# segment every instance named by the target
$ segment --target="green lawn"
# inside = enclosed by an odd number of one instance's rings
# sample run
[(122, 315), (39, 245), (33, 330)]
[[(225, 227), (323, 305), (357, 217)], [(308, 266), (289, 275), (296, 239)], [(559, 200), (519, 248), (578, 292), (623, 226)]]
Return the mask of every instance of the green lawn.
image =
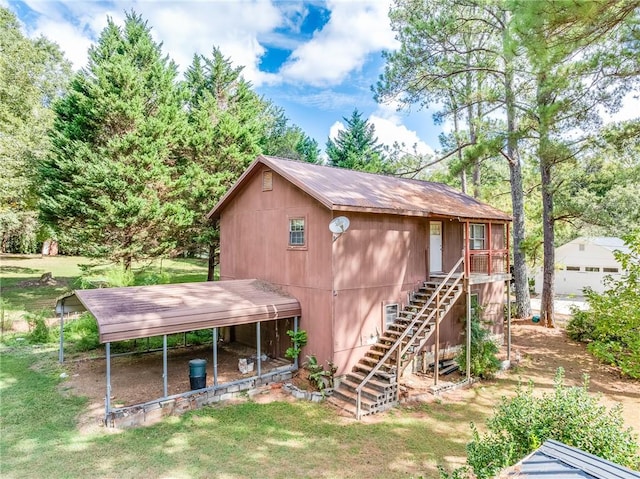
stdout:
[(459, 465), (464, 461), (465, 444), (470, 436), (468, 424), (471, 419), (478, 420), (488, 412), (488, 400), (478, 400), (472, 408), (463, 403), (434, 403), (409, 409), (399, 409), (368, 422), (359, 422), (338, 417), (327, 405), (302, 402), (275, 402), (260, 404), (249, 400), (240, 404), (206, 408), (178, 417), (171, 417), (156, 425), (115, 433), (104, 430), (89, 435), (76, 431), (76, 418), (85, 406), (85, 400), (65, 394), (53, 353), (25, 348), (3, 352), (0, 373), (1, 477), (6, 478), (42, 477), (55, 478), (125, 477), (298, 478), (308, 477), (349, 478), (437, 477), (436, 464)]
[[(96, 264), (86, 257), (42, 257), (38, 255), (0, 255), (0, 292), (6, 316), (12, 320), (19, 320), (25, 312), (33, 312), (45, 309), (53, 312), (56, 298), (67, 292), (82, 287), (79, 278), (82, 273), (81, 266)], [(139, 278), (147, 274), (165, 274), (175, 283), (186, 282), (205, 281), (207, 274), (207, 260), (185, 259), (164, 259), (151, 262), (134, 264), (133, 270)], [(47, 272), (51, 272), (56, 284), (48, 285), (37, 284), (41, 275)], [(96, 267), (94, 276), (98, 276), (109, 267), (105, 265)]]

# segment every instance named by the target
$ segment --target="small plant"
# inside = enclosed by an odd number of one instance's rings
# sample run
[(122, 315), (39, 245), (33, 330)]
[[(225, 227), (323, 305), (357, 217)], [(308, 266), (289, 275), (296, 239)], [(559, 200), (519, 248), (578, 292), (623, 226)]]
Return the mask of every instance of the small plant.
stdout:
[(46, 319), (49, 315), (46, 309), (38, 312), (29, 312), (24, 314), (23, 317), (27, 322), (29, 329), (29, 339), (31, 343), (37, 344), (41, 344), (49, 342), (50, 336), (49, 328), (46, 322)]
[(302, 347), (306, 346), (308, 339), (306, 330), (297, 330), (299, 331), (288, 330), (286, 334), (290, 337), (292, 342), (292, 346), (288, 348), (285, 353), (285, 357), (294, 360), (298, 358), (301, 352)]
[(328, 361), (328, 369), (325, 369), (323, 365), (318, 362), (317, 358), (313, 355), (307, 356), (307, 360), (305, 364), (305, 368), (308, 372), (308, 379), (318, 390), (324, 394), (326, 388), (333, 388), (334, 384), (334, 376), (337, 370), (337, 368), (332, 361)]
[[(499, 350), (495, 342), (490, 339), (490, 331), (482, 327), (478, 318), (473, 318), (471, 322), (471, 359), (470, 370), (472, 375), (478, 377), (485, 379), (491, 378), (500, 369), (500, 362), (496, 355)], [(467, 356), (466, 340), (456, 358), (456, 360), (462, 371), (466, 370)]]
[(582, 342), (589, 342), (593, 340), (593, 335), (595, 328), (595, 319), (593, 314), (589, 311), (583, 311), (572, 305), (571, 310), (572, 315), (567, 325), (566, 330), (567, 334), (571, 339)]

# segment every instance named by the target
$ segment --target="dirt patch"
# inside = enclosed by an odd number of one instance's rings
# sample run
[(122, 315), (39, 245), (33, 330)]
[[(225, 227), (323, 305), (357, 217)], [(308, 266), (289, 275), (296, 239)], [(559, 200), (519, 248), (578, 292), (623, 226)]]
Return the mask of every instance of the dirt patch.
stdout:
[[(565, 384), (572, 386), (582, 385), (586, 374), (589, 379), (589, 392), (601, 396), (601, 402), (610, 408), (618, 404), (622, 405), (622, 414), (626, 426), (631, 427), (640, 436), (640, 381), (623, 378), (615, 367), (603, 364), (588, 353), (584, 344), (571, 340), (561, 328), (550, 329), (527, 321), (516, 321), (512, 328), (512, 355), (513, 369), (502, 373), (494, 380), (475, 383), (471, 388), (448, 391), (437, 397), (430, 393), (429, 389), (433, 384), (433, 377), (414, 375), (406, 383), (408, 396), (412, 400), (427, 401), (447, 401), (456, 402), (477, 399), (481, 390), (492, 395), (492, 400), (486, 405), (490, 408), (503, 396), (513, 395), (516, 384), (520, 381), (525, 384), (532, 380), (536, 393), (550, 392), (554, 386), (554, 378), (558, 368), (562, 367), (565, 372)], [(455, 382), (463, 379), (459, 373), (440, 380)], [(506, 358), (506, 348), (502, 347), (501, 355)]]
[[(515, 369), (505, 372), (493, 381), (481, 381), (470, 388), (447, 391), (436, 397), (429, 390), (434, 378), (424, 375), (414, 375), (402, 382), (412, 400), (457, 402), (482, 400), (488, 413), (501, 396), (512, 395), (518, 381), (533, 381), (536, 392), (551, 391), (557, 367), (564, 367), (567, 385), (581, 385), (585, 374), (589, 376), (589, 391), (602, 395), (602, 402), (610, 408), (618, 403), (622, 405), (625, 424), (640, 434), (640, 382), (622, 378), (615, 368), (600, 363), (587, 352), (584, 344), (570, 340), (562, 329), (550, 329), (527, 322), (516, 322), (512, 328), (512, 360), (516, 365)], [(112, 405), (132, 405), (163, 396), (162, 365), (162, 353), (158, 352), (139, 356), (115, 357), (112, 361)], [(69, 380), (61, 384), (61, 392), (86, 396), (89, 400), (87, 411), (79, 420), (81, 430), (91, 431), (98, 427), (103, 416), (106, 387), (105, 359), (82, 359), (67, 363)], [(188, 360), (198, 358), (207, 359), (207, 387), (213, 384), (210, 346), (183, 348), (170, 351), (168, 361), (168, 395), (190, 390)], [(242, 375), (238, 369), (238, 358), (250, 356), (256, 352), (250, 348), (230, 345), (219, 350), (218, 382), (225, 382), (251, 375)], [(259, 402), (293, 401), (292, 396), (276, 385), (262, 390), (251, 399)], [(303, 389), (313, 389), (306, 379), (305, 371), (301, 371), (292, 381)], [(263, 371), (284, 364), (280, 361), (268, 360), (263, 365)], [(462, 375), (444, 376), (440, 383), (461, 381)], [(374, 422), (381, 419), (383, 415), (368, 416), (365, 422)]]

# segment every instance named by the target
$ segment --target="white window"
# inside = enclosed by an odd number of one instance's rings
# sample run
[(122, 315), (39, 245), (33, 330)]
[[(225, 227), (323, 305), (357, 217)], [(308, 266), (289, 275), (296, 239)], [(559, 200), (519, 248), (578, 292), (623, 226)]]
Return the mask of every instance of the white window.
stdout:
[(580, 271), (580, 267), (578, 266), (567, 266), (566, 269), (568, 271)]
[(603, 267), (603, 272), (608, 273), (619, 273), (619, 269), (615, 267)]
[(598, 267), (587, 267), (589, 266), (585, 267), (585, 271), (588, 272), (600, 272), (600, 268)]
[(305, 246), (305, 218), (291, 218), (289, 221), (289, 246)]
[(470, 224), (470, 249), (475, 250), (485, 250), (485, 224)]
[(385, 326), (387, 328), (397, 320), (399, 309), (399, 305), (396, 303), (392, 304), (388, 304), (384, 306)]

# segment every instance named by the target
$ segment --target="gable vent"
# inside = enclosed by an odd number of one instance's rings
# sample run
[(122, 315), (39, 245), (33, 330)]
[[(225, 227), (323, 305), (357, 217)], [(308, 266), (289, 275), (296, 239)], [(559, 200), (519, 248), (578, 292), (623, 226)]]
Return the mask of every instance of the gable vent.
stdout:
[(273, 188), (273, 180), (272, 171), (263, 171), (262, 178), (262, 191), (271, 191)]

